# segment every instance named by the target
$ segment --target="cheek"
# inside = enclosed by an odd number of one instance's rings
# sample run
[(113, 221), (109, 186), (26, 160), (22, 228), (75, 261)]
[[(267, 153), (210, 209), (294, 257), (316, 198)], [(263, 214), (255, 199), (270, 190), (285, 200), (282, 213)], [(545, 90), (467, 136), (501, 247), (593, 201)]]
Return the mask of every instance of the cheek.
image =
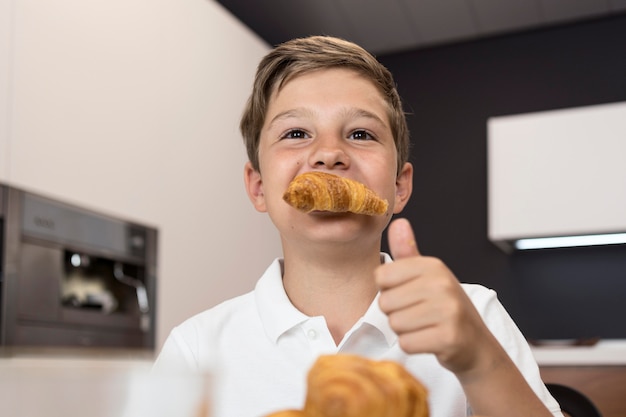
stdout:
[(395, 166), (393, 170), (388, 170), (380, 175), (377, 185), (378, 189), (381, 190), (383, 197), (386, 198), (390, 205), (393, 205), (396, 197), (397, 185), (397, 179)]
[(383, 190), (388, 191), (395, 188), (397, 176), (397, 167), (395, 163), (392, 164), (388, 159), (382, 158), (378, 158), (374, 160), (371, 158), (366, 161), (367, 166), (365, 167), (366, 171), (370, 171), (375, 176), (371, 179), (376, 182)]
[(259, 148), (259, 165), (261, 169), (270, 170), (275, 171), (279, 169), (283, 170), (302, 165), (304, 158), (301, 152), (295, 150), (287, 149), (279, 145), (268, 147), (267, 146)]

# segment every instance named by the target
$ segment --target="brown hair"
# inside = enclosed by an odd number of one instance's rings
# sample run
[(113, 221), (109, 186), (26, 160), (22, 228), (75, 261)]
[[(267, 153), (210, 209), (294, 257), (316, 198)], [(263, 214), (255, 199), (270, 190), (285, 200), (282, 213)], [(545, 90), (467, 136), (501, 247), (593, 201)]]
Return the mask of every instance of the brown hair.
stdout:
[(314, 36), (292, 40), (279, 45), (267, 54), (258, 65), (252, 93), (249, 98), (240, 122), (240, 128), (246, 147), (248, 157), (254, 169), (259, 171), (258, 153), (260, 134), (265, 118), (269, 101), (274, 88), (279, 89), (286, 83), (293, 78), (311, 71), (336, 67), (352, 69), (369, 79), (376, 85), (389, 105), (388, 116), (398, 155), (398, 173), (408, 160), (409, 148), (409, 135), (401, 100), (391, 73), (371, 54), (356, 44), (342, 39), (325, 36)]

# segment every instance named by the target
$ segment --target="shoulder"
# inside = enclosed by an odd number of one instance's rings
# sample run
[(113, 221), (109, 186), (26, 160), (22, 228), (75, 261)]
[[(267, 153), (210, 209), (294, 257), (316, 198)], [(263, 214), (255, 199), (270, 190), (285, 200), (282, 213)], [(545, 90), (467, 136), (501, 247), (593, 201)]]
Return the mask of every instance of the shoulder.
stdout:
[(494, 332), (499, 332), (503, 329), (508, 329), (517, 327), (503, 305), (498, 298), (496, 291), (479, 284), (461, 284), (464, 290), (481, 316), (486, 325)]
[[(226, 333), (237, 334), (260, 326), (258, 302), (263, 299), (264, 292), (270, 292), (266, 296), (275, 300), (273, 287), (282, 284), (280, 278), (280, 260), (275, 260), (257, 282), (255, 288), (247, 293), (226, 300), (214, 306), (192, 316), (175, 327), (171, 332), (170, 337), (192, 346), (202, 345), (207, 339), (217, 339)], [(272, 284), (275, 280), (279, 284)], [(266, 287), (271, 287), (269, 291)]]
[(253, 309), (254, 298), (251, 292), (228, 300), (199, 313), (187, 319), (172, 329), (165, 342), (155, 362), (155, 369), (179, 368), (184, 369), (197, 369), (212, 368), (214, 359), (217, 346), (216, 340), (220, 340), (224, 330), (230, 328), (232, 321), (247, 322), (252, 315), (248, 312)]
[(480, 304), (491, 302), (495, 300), (497, 301), (497, 294), (495, 291), (480, 284), (472, 284), (462, 283), (461, 286), (470, 299), (473, 301), (475, 305)]
[(225, 323), (237, 316), (246, 315), (251, 311), (255, 311), (255, 298), (252, 291), (248, 293), (226, 300), (214, 306), (192, 316), (176, 326), (175, 330), (180, 333), (184, 333), (200, 331), (204, 332), (217, 329)]
[(464, 289), (473, 303), (476, 309), (481, 316), (485, 324), (510, 354), (514, 351), (527, 344), (523, 335), (503, 304), (499, 300), (495, 291), (478, 284), (461, 284)]

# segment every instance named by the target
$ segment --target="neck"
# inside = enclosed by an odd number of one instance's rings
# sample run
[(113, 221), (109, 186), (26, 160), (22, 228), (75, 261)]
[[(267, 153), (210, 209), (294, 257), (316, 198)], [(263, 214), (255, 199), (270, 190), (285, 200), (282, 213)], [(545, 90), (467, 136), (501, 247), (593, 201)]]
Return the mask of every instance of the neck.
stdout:
[(366, 312), (378, 291), (374, 281), (373, 271), (381, 263), (379, 249), (367, 251), (360, 250), (344, 251), (330, 250), (326, 249), (325, 253), (311, 253), (310, 248), (304, 253), (293, 251), (285, 251), (283, 282), (286, 292), (294, 306), (308, 316), (324, 316), (336, 343), (340, 342), (346, 333)]

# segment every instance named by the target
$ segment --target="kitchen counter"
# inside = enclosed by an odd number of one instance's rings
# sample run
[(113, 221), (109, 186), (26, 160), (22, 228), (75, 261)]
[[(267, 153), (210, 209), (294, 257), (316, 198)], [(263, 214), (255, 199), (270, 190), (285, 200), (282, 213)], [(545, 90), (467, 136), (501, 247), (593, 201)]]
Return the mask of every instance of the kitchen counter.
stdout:
[(206, 416), (211, 395), (210, 388), (210, 375), (198, 372), (177, 371), (157, 373), (151, 372), (154, 353), (149, 351), (96, 349), (2, 348), (0, 352), (0, 415), (21, 416), (77, 417), (87, 415), (91, 417), (170, 417), (174, 415), (181, 417), (191, 417)]
[(568, 341), (542, 341), (539, 346), (531, 346), (534, 355), (539, 365), (542, 378), (546, 383), (556, 383), (570, 387), (586, 395), (600, 411), (604, 417), (626, 417), (626, 400), (623, 393), (626, 382), (626, 339), (606, 339), (589, 346), (576, 346), (568, 345)]
[(0, 346), (0, 362), (35, 361), (74, 360), (83, 362), (88, 361), (109, 361), (116, 362), (120, 361), (137, 362), (152, 362), (155, 357), (154, 351), (142, 349), (100, 348), (68, 347), (24, 347)]
[(567, 341), (556, 341), (546, 342), (540, 346), (532, 346), (532, 351), (536, 360), (540, 366), (626, 366), (626, 339), (605, 339), (591, 346), (575, 346), (567, 345)]

